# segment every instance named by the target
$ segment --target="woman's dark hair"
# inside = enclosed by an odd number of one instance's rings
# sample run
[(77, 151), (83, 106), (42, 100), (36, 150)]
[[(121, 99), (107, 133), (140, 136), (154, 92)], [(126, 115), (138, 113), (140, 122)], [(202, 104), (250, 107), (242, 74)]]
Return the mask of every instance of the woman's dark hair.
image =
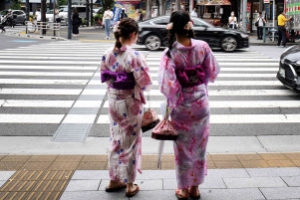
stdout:
[(172, 12), (170, 19), (170, 23), (173, 23), (172, 29), (170, 31), (169, 29), (168, 38), (168, 45), (169, 51), (168, 49), (167, 55), (170, 59), (171, 56), (170, 51), (171, 50), (176, 39), (175, 36), (175, 34), (180, 35), (185, 35), (189, 37), (190, 38), (194, 38), (194, 33), (192, 29), (188, 30), (185, 29), (185, 27), (188, 23), (188, 22), (192, 21), (188, 13), (184, 11), (174, 11), (176, 12)]
[(123, 40), (129, 39), (130, 38), (130, 34), (134, 33), (138, 33), (139, 28), (137, 23), (134, 19), (128, 18), (127, 18), (125, 19), (120, 20), (120, 23), (116, 26), (118, 26), (117, 30), (114, 33), (116, 39), (115, 48), (115, 49), (119, 49), (123, 46), (122, 45), (120, 41), (121, 36)]

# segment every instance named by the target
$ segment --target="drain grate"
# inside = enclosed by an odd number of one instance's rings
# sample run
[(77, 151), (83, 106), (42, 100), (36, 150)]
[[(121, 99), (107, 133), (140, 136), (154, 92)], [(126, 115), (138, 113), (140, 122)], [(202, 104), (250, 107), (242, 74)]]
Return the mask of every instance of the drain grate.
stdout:
[[(62, 123), (53, 136), (52, 141), (57, 142), (80, 142), (84, 141), (87, 137), (90, 131), (99, 110), (105, 99), (103, 94), (92, 95), (92, 101), (98, 101), (95, 103), (91, 106), (87, 104), (83, 101), (90, 100), (85, 94), (87, 90), (96, 88), (91, 84), (91, 80), (99, 80), (99, 75), (100, 71), (98, 69), (75, 103)], [(84, 107), (79, 107), (75, 105), (81, 105)], [(104, 86), (100, 86), (100, 88)]]
[(90, 131), (92, 124), (62, 124), (56, 132), (53, 137), (53, 141), (60, 142), (73, 142), (84, 141)]

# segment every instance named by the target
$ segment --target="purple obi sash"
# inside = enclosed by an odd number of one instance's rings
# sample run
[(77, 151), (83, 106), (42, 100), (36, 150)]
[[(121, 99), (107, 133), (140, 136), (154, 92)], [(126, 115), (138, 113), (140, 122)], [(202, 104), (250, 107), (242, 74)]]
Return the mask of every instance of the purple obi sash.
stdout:
[(199, 66), (185, 68), (183, 69), (176, 69), (176, 75), (178, 80), (182, 86), (183, 87), (190, 87), (199, 85), (205, 83), (205, 73), (202, 67), (202, 65), (197, 65)]
[(134, 89), (135, 83), (135, 79), (133, 73), (119, 72), (113, 72), (109, 70), (105, 70), (101, 72), (101, 79), (102, 83), (107, 81), (111, 79), (113, 80), (112, 84), (109, 86), (115, 89), (124, 90), (129, 90)]

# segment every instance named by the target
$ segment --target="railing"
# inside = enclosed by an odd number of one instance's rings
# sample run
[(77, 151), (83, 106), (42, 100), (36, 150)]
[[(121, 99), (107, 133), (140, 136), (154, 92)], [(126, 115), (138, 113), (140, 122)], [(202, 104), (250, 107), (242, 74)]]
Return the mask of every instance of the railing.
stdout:
[(26, 21), (25, 26), (26, 24), (26, 34), (35, 33), (37, 31), (39, 31), (39, 33), (42, 37), (42, 35), (46, 35), (47, 31), (49, 34), (49, 31), (53, 31), (53, 36), (57, 36), (60, 37), (60, 23), (44, 22), (38, 22), (35, 20), (33, 21)]

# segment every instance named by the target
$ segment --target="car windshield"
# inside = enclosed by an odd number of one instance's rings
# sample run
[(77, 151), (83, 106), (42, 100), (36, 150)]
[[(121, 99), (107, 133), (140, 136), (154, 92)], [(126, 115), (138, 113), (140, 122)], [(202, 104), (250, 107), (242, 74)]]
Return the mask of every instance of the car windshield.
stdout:
[[(169, 22), (170, 17), (168, 16), (159, 16), (161, 17), (152, 18), (148, 20), (144, 20), (146, 21), (141, 22), (141, 24), (146, 23), (150, 23), (148, 22), (158, 25), (167, 25)], [(192, 20), (193, 22), (195, 27), (212, 27), (214, 26), (210, 24), (203, 20), (199, 18), (193, 17)]]
[(195, 27), (212, 27), (214, 26), (205, 21), (199, 18), (197, 18), (193, 17), (192, 20)]
[(45, 13), (47, 14), (53, 14), (53, 10), (50, 10)]

